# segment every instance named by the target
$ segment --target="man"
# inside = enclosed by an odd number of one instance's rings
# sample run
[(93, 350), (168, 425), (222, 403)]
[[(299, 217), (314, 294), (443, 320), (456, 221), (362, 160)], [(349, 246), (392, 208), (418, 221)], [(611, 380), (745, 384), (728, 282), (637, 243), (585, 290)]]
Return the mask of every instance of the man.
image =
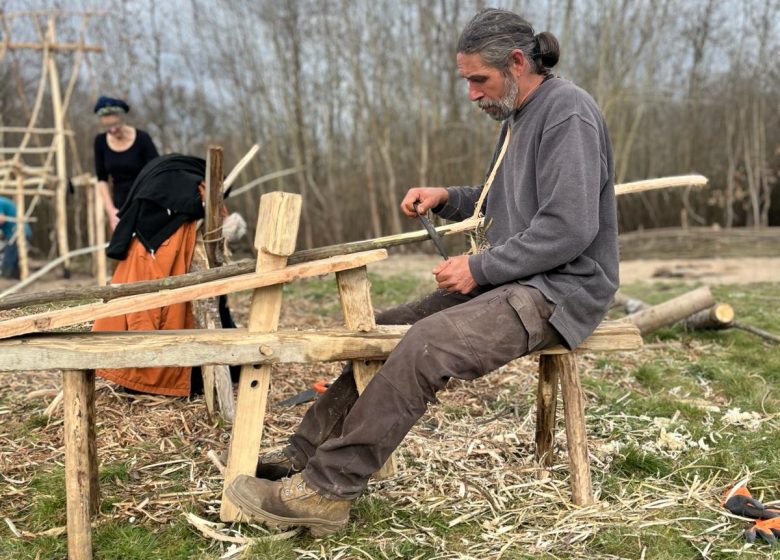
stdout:
[[(1, 254), (0, 263), (0, 271), (3, 278), (14, 279), (20, 279), (19, 256), (16, 238), (17, 234), (17, 210), (15, 204), (8, 198), (0, 196), (0, 232), (2, 233), (4, 244)], [(31, 237), (31, 229), (26, 223), (24, 229), (27, 240)]]
[(603, 117), (591, 97), (573, 84), (552, 76), (548, 70), (558, 62), (558, 43), (550, 33), (535, 35), (531, 26), (517, 14), (488, 8), (476, 15), (463, 31), (458, 44), (457, 65), (469, 88), (469, 98), (491, 117), (504, 123), (493, 163), (494, 179), (484, 203), (478, 203), (484, 187), (411, 188), (400, 205), (410, 218), (429, 209), (446, 218), (460, 220), (472, 216), (477, 203), (485, 216), (489, 246), (480, 253), (451, 258), (432, 270), (440, 289), (426, 298), (377, 315), (379, 324), (407, 323), (413, 325), (358, 399), (349, 367), (311, 408), (284, 450), (261, 457), (256, 477), (238, 476), (225, 495), (250, 518), (273, 526), (306, 525), (316, 537), (347, 525), (350, 506), (366, 487), (369, 477), (380, 468), (451, 377), (472, 381), (521, 356), (560, 343), (572, 350), (599, 325), (618, 286), (618, 256), (612, 154)]

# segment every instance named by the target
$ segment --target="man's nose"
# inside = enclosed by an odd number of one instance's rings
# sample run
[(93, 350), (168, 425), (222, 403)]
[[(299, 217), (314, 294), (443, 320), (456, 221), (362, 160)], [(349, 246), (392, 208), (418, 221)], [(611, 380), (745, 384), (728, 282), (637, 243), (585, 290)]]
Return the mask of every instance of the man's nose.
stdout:
[(485, 96), (478, 84), (470, 83), (468, 92), (469, 100), (473, 102), (477, 101)]

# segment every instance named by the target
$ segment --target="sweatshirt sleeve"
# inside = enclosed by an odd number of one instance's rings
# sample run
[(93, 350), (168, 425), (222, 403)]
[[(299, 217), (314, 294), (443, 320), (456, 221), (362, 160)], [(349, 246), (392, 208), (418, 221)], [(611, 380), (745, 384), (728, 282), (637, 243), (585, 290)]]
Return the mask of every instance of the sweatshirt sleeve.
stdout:
[(572, 261), (591, 245), (599, 230), (599, 204), (602, 170), (606, 163), (601, 158), (599, 133), (594, 125), (576, 112), (543, 132), (537, 156), (537, 194), (540, 208), (525, 230), (508, 239), (506, 243), (470, 257), (469, 264), (473, 276), (479, 285), (498, 285), (554, 269)]
[[(454, 221), (461, 221), (472, 217), (474, 213), (475, 207), (483, 190), (484, 184), (476, 186), (462, 186), (448, 187), (449, 198), (447, 203), (438, 207), (433, 209), (434, 213), (446, 219)], [(494, 150), (492, 158), (486, 174), (486, 180), (496, 163), (507, 133), (509, 129), (509, 121), (505, 121), (502, 125), (498, 141)]]
[(461, 221), (470, 218), (473, 214), (483, 187), (483, 185), (470, 187), (466, 186), (460, 187), (447, 187), (449, 197), (447, 203), (438, 207), (433, 209), (434, 213), (443, 218), (454, 221)]

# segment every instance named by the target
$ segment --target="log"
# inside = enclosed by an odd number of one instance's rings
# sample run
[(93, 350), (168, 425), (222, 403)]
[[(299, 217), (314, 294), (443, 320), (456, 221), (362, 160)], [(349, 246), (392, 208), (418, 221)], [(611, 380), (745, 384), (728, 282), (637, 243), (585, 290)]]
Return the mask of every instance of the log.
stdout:
[(699, 187), (708, 185), (708, 179), (701, 175), (695, 174), (693, 175), (675, 176), (645, 180), (627, 183), (619, 184), (615, 186), (616, 196), (661, 189), (680, 187)]
[(101, 318), (114, 316), (161, 307), (208, 297), (212, 297), (248, 289), (255, 289), (277, 285), (281, 288), (282, 284), (296, 279), (315, 276), (361, 266), (384, 259), (388, 254), (383, 250), (375, 250), (353, 255), (339, 256), (270, 271), (239, 276), (172, 290), (126, 297), (112, 300), (106, 303), (89, 304), (0, 321), (0, 338), (4, 338), (73, 325)]
[(630, 315), (623, 319), (636, 325), (642, 335), (649, 334), (660, 328), (671, 325), (715, 304), (714, 299), (708, 287), (703, 287), (686, 293), (658, 305), (652, 306)]
[(726, 303), (718, 303), (708, 308), (693, 314), (684, 321), (685, 328), (691, 330), (721, 330), (731, 327), (735, 316), (732, 306)]
[[(272, 333), (253, 333), (243, 329), (189, 330), (76, 333), (65, 332), (34, 335), (0, 340), (0, 371), (19, 371), (65, 369), (189, 366), (207, 364), (275, 364), (320, 362), (386, 358), (410, 327), (402, 326), (377, 326), (375, 330), (365, 333), (342, 329), (321, 329), (314, 331), (280, 331)], [(642, 341), (635, 326), (622, 321), (605, 321), (578, 347), (578, 351), (590, 352), (632, 350), (641, 347)], [(542, 350), (541, 355), (563, 354), (569, 352), (563, 346)]]
[[(249, 273), (255, 271), (256, 261), (252, 259), (244, 259), (233, 264), (210, 270), (170, 277), (162, 279), (130, 283), (118, 285), (52, 290), (45, 292), (22, 294), (11, 297), (7, 295), (0, 295), (0, 310), (13, 309), (28, 306), (78, 300), (82, 301), (96, 299), (108, 301), (116, 298), (184, 287)], [(340, 255), (347, 255), (370, 250), (390, 247), (422, 241), (429, 238), (429, 233), (423, 229), (414, 232), (299, 251), (292, 254), (288, 259), (288, 265), (298, 264)], [(474, 222), (468, 221), (435, 228), (440, 235), (452, 235), (473, 229)]]

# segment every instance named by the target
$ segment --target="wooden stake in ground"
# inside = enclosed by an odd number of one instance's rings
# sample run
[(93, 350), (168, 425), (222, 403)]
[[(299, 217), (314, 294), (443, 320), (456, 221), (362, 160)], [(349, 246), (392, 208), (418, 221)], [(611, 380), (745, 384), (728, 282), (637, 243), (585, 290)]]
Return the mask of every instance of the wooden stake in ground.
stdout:
[[(238, 475), (254, 475), (260, 448), (271, 373), (271, 365), (249, 365), (242, 367), (236, 411), (225, 477), (220, 515), (221, 521), (239, 521), (241, 514), (237, 507), (226, 498), (224, 491)], [(268, 272), (286, 267), (287, 258), (294, 251), (300, 217), (302, 196), (287, 193), (273, 192), (261, 197), (255, 245), (258, 251), (256, 272)], [(249, 332), (274, 332), (277, 328), (282, 299), (282, 284), (278, 284), (254, 290), (248, 325)]]
[[(222, 234), (222, 210), (223, 204), (222, 173), (222, 147), (210, 147), (207, 160), (205, 198), (205, 219), (202, 227), (203, 231), (199, 233), (190, 271), (206, 270), (221, 267), (224, 260), (224, 242)], [(225, 420), (232, 423), (235, 413), (235, 408), (233, 400), (233, 390), (229, 367), (223, 364), (203, 364), (201, 368), (204, 390), (204, 396), (209, 414), (214, 414), (218, 408)], [(219, 296), (192, 301), (196, 327), (200, 329), (216, 329), (222, 327), (219, 312)], [(215, 407), (215, 393), (217, 398)]]

